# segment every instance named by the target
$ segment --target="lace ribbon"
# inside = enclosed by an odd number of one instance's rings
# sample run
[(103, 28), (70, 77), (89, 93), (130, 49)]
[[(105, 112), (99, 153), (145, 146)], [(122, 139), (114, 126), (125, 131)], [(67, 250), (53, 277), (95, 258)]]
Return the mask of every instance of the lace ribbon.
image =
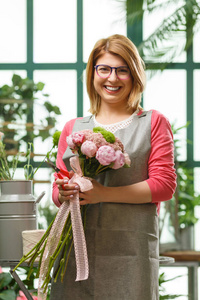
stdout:
[[(84, 231), (82, 221), (80, 209), (79, 197), (79, 193), (76, 193), (70, 201), (64, 201), (60, 207), (57, 214), (51, 229), (44, 252), (41, 265), (39, 277), (38, 292), (38, 300), (45, 300), (47, 295), (47, 290), (44, 294), (43, 284), (48, 272), (48, 268), (51, 257), (55, 251), (57, 246), (67, 218), (69, 213), (71, 213), (71, 218), (73, 235), (75, 255), (76, 261), (76, 281), (86, 280), (89, 275), (89, 268), (88, 261), (87, 250)], [(91, 181), (83, 176), (79, 163), (79, 160), (77, 156), (75, 156), (70, 159), (70, 164), (75, 173), (73, 177), (69, 180), (69, 184), (74, 183), (78, 184), (82, 192), (89, 190), (93, 187)]]

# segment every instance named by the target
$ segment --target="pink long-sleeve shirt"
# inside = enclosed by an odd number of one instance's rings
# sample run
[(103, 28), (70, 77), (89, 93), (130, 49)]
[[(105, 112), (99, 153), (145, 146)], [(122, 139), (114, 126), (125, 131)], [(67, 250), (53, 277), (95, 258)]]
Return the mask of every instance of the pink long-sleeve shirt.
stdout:
[[(170, 200), (172, 197), (176, 187), (176, 175), (174, 165), (174, 150), (173, 135), (171, 130), (171, 126), (167, 118), (156, 110), (152, 110), (151, 127), (151, 150), (149, 159), (148, 164), (148, 173), (149, 177), (146, 181), (148, 184), (151, 191), (152, 199), (152, 203), (156, 203), (158, 213), (159, 215), (160, 207), (160, 203), (163, 201)], [(59, 142), (58, 149), (56, 164), (58, 168), (67, 169), (62, 159), (63, 155), (66, 150), (67, 146), (66, 137), (71, 134), (76, 119), (73, 119), (66, 123), (62, 131)], [(56, 206), (60, 206), (61, 204), (58, 199), (59, 193), (58, 187), (54, 181), (53, 186), (52, 198)], [(55, 180), (58, 178), (55, 172)], [(138, 113), (141, 114), (142, 112)]]

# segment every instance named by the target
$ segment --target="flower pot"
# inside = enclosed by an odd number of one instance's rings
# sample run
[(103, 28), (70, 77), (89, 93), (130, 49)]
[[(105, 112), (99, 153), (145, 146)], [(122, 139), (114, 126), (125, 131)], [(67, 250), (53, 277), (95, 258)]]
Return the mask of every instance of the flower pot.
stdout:
[(195, 246), (194, 248), (194, 226), (190, 226), (188, 227), (187, 227), (180, 229), (180, 242), (181, 250), (194, 250)]
[(1, 261), (8, 262), (16, 261), (20, 260), (23, 255), (22, 235), (22, 231), (27, 230), (33, 230), (37, 228), (36, 209), (35, 198), (32, 194), (32, 181), (26, 180), (28, 181), (0, 181), (1, 194), (0, 195), (0, 264), (1, 266)]

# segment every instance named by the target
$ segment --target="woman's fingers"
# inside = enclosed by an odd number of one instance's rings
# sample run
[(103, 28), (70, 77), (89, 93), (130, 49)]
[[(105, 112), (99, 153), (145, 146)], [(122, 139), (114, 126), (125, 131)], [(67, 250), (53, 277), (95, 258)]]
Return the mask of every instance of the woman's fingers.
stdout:
[[(79, 190), (79, 186), (76, 184), (68, 184), (69, 179), (67, 178), (63, 178), (65, 179), (57, 179), (56, 182), (57, 186), (58, 184), (59, 194), (59, 200), (61, 203), (67, 200), (70, 200)], [(69, 174), (72, 175), (73, 177), (73, 174)]]

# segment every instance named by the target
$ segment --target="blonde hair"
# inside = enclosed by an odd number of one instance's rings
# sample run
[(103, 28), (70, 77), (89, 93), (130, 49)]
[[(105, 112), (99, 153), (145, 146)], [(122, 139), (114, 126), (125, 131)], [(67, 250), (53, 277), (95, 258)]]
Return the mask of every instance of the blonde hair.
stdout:
[(140, 56), (136, 47), (131, 40), (122, 35), (116, 34), (104, 39), (100, 39), (95, 45), (89, 57), (86, 69), (86, 82), (87, 90), (90, 100), (90, 109), (89, 111), (93, 114), (97, 114), (99, 110), (101, 101), (100, 97), (96, 91), (94, 87), (93, 81), (94, 77), (94, 67), (97, 61), (100, 57), (106, 53), (109, 53), (120, 56), (127, 64), (130, 70), (133, 81), (133, 88), (128, 98), (127, 105), (129, 109), (141, 109), (140, 105), (142, 92), (143, 92), (145, 88), (146, 78), (144, 69), (145, 65)]

